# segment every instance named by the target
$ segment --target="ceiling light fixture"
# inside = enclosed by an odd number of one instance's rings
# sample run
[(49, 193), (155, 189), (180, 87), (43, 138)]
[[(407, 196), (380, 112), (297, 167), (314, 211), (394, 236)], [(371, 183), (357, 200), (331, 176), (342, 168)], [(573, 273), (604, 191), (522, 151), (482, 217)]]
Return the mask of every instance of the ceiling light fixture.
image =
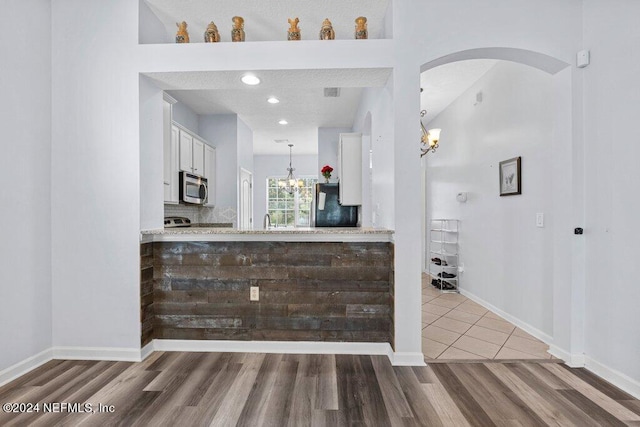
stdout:
[(289, 167), (287, 168), (288, 174), (286, 178), (279, 181), (279, 187), (288, 193), (292, 194), (298, 191), (301, 186), (302, 188), (303, 182), (300, 180), (296, 180), (293, 174), (294, 168), (292, 168), (292, 150), (293, 144), (288, 144), (290, 151), (290, 158)]
[(281, 125), (286, 125), (289, 123), (285, 120), (283, 119), (278, 122)]
[[(427, 147), (425, 148), (421, 147), (421, 158), (425, 155), (430, 152), (435, 152), (439, 145), (438, 145), (440, 137), (441, 129), (433, 129), (427, 130), (424, 125), (421, 119), (420, 122), (422, 132), (421, 143)], [(426, 110), (422, 110), (420, 113), (422, 119), (427, 113)]]
[(246, 74), (242, 76), (241, 81), (246, 84), (249, 85), (257, 85), (260, 83), (260, 79), (256, 76), (252, 74)]
[(281, 101), (277, 98), (272, 96), (267, 99), (267, 102), (271, 104), (277, 104)]

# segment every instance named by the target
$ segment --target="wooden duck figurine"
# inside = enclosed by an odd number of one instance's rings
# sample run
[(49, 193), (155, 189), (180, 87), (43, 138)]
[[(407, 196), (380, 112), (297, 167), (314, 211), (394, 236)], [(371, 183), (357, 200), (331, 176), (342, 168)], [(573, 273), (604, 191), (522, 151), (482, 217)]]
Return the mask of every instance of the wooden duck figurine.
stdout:
[(220, 36), (217, 27), (212, 20), (208, 25), (206, 30), (204, 34), (204, 41), (207, 43), (215, 43), (220, 41)]
[(290, 24), (290, 28), (288, 30), (288, 40), (292, 41), (301, 40), (301, 35), (299, 27), (298, 26), (299, 20), (297, 17), (292, 20), (293, 19), (288, 19), (288, 23)]
[(176, 43), (189, 43), (189, 35), (187, 29), (187, 24), (184, 20), (180, 23), (176, 23), (176, 24), (178, 28), (175, 39)]
[(320, 40), (334, 40), (335, 38), (335, 32), (332, 26), (331, 22), (328, 18), (323, 21), (319, 36)]
[(355, 24), (356, 22), (355, 33), (355, 39), (367, 39), (368, 37), (367, 24), (367, 18), (362, 16), (357, 18), (356, 17)]
[(235, 15), (232, 19), (233, 25), (231, 32), (231, 37), (233, 42), (245, 42), (244, 20), (243, 18)]

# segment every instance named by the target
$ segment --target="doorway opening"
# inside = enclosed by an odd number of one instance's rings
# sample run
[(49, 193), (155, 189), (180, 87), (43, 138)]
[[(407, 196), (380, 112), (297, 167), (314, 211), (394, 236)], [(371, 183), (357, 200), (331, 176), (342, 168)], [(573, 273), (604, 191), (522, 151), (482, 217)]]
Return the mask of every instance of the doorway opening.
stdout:
[[(561, 263), (569, 263), (570, 250), (557, 259), (560, 248), (566, 248), (566, 242), (559, 235), (559, 227), (570, 214), (570, 201), (561, 201), (570, 179), (571, 144), (559, 140), (561, 135), (570, 135), (569, 111), (570, 75), (547, 64), (543, 67), (526, 61), (504, 60), (498, 55), (483, 55), (479, 52), (476, 60), (466, 56), (435, 61), (424, 68), (421, 78), (421, 110), (426, 110), (423, 121), (426, 130), (441, 128), (439, 147), (423, 157), (424, 187), (424, 247), (422, 324), (423, 352), (428, 361), (443, 359), (553, 359), (548, 350), (553, 339), (557, 308), (554, 296), (562, 272)], [(509, 197), (501, 196), (501, 162), (520, 157), (521, 193)], [(456, 220), (460, 226), (447, 235), (434, 225), (436, 219)]]

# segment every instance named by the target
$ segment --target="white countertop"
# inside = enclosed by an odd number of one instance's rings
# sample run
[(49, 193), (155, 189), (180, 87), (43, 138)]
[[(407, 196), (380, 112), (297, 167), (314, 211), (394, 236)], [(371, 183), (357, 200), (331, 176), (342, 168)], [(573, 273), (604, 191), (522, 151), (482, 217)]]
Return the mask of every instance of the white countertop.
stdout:
[(280, 241), (355, 242), (387, 242), (392, 241), (393, 231), (389, 229), (349, 227), (287, 228), (274, 228), (267, 230), (244, 230), (229, 228), (199, 227), (187, 227), (183, 228), (154, 229), (141, 231), (141, 242), (164, 241)]

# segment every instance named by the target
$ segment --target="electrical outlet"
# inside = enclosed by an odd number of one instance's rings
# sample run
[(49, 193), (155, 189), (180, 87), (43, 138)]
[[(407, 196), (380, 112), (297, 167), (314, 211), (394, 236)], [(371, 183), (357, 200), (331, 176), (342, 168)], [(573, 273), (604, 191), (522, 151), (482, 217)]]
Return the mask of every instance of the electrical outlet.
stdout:
[(259, 301), (259, 287), (255, 286), (251, 286), (253, 287), (250, 287), (250, 301)]

